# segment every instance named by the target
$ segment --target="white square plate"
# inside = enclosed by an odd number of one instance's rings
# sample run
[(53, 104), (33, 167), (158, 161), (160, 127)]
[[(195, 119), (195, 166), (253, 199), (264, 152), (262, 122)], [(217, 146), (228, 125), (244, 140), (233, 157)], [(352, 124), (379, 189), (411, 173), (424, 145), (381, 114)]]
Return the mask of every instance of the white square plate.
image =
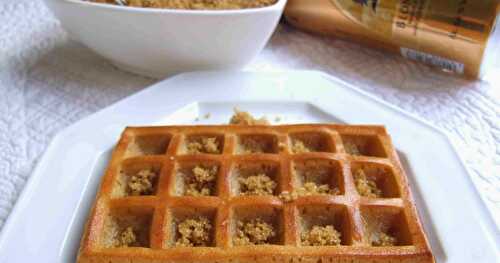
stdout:
[(281, 117), (280, 123), (337, 122), (352, 124), (384, 124), (392, 136), (408, 175), (420, 215), (438, 263), (448, 262), (459, 263), (485, 263), (500, 262), (498, 230), (470, 179), (467, 171), (445, 135), (433, 127), (338, 80), (317, 72), (259, 73), (227, 72), (199, 72), (179, 75), (159, 83), (77, 123), (57, 135), (37, 167), (0, 235), (0, 262), (74, 262), (83, 226), (111, 151), (125, 126), (172, 124), (222, 124), (228, 121), (235, 106), (249, 111), (258, 116), (265, 115), (271, 120)]

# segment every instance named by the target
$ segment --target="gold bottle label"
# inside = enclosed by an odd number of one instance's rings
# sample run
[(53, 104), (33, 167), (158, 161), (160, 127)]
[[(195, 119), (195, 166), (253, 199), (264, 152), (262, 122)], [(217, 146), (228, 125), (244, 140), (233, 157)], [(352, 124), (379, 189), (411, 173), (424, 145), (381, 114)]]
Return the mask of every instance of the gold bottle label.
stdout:
[(479, 73), (485, 47), (500, 10), (500, 0), (289, 0), (285, 15), (292, 24), (313, 31), (347, 37), (370, 45), (400, 52), (407, 57), (442, 67), (446, 69), (476, 77)]
[(374, 30), (379, 34), (385, 37), (391, 37), (393, 32), (393, 22), (396, 16), (396, 12), (399, 0), (331, 0), (343, 14), (354, 22), (370, 30)]

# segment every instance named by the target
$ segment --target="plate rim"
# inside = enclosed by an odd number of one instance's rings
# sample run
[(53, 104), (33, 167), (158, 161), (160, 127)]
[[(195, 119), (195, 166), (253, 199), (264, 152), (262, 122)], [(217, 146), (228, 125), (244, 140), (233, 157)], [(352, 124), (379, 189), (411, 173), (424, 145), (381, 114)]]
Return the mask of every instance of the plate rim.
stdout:
[[(127, 103), (128, 99), (138, 96), (150, 90), (154, 87), (169, 81), (174, 81), (180, 78), (196, 74), (204, 74), (208, 73), (223, 74), (231, 74), (235, 72), (242, 74), (272, 75), (289, 74), (309, 74), (326, 79), (330, 82), (339, 83), (357, 93), (368, 100), (373, 101), (382, 106), (405, 116), (423, 125), (441, 138), (451, 147), (454, 154), (464, 172), (468, 184), (473, 192), (474, 200), (474, 205), (479, 205), (478, 209), (488, 216), (480, 218), (485, 221), (488, 228), (490, 236), (493, 242), (500, 244), (500, 231), (496, 226), (492, 212), (488, 208), (483, 197), (480, 193), (478, 187), (472, 179), (470, 170), (465, 163), (463, 157), (458, 150), (456, 145), (450, 138), (447, 132), (433, 125), (429, 122), (419, 117), (381, 99), (341, 79), (336, 78), (323, 72), (312, 70), (292, 70), (281, 72), (258, 72), (226, 71), (200, 71), (183, 73), (175, 75), (165, 80), (156, 83), (136, 93), (130, 95), (88, 116), (63, 129), (54, 136), (36, 165), (17, 199), (0, 232), (0, 245), (3, 244), (7, 230), (15, 225), (15, 219), (22, 209), (24, 204), (30, 199), (29, 196), (36, 188), (36, 182), (42, 178), (41, 170), (54, 156), (53, 152), (57, 145), (74, 130), (102, 114), (104, 114), (118, 105)], [(317, 106), (314, 102), (303, 98), (301, 101), (307, 102), (312, 105)], [(499, 257), (497, 250), (496, 256)], [(282, 100), (285, 101), (293, 101), (291, 100)]]

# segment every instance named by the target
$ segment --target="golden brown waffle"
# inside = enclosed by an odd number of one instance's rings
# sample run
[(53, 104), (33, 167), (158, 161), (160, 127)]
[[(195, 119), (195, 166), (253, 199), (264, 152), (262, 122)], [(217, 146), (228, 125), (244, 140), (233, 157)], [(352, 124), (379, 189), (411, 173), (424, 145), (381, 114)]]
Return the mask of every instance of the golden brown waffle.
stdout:
[[(385, 128), (380, 126), (311, 125), (261, 126), (182, 126), (126, 128), (116, 148), (98, 193), (83, 236), (78, 258), (78, 263), (95, 262), (295, 262), (435, 262), (418, 217), (405, 174)], [(272, 227), (273, 233), (259, 245), (240, 245), (241, 225), (258, 219)], [(214, 180), (204, 185), (211, 196), (185, 196), (196, 166), (213, 168)], [(265, 173), (273, 182), (272, 195), (262, 196), (244, 194), (245, 186), (240, 178), (246, 178), (253, 173)], [(182, 226), (186, 219), (205, 218), (209, 224), (191, 228), (206, 231), (207, 235), (199, 237), (195, 247), (180, 246)], [(320, 195), (306, 195), (300, 194), (310, 170), (321, 169), (326, 172), (314, 179), (322, 180), (333, 191)], [(193, 141), (201, 143), (194, 148), (213, 153), (189, 154)], [(316, 226), (331, 229), (314, 237), (311, 230)], [(263, 153), (248, 153), (248, 146), (259, 148)], [(323, 246), (312, 246), (307, 244), (320, 244), (329, 237), (334, 237)], [(141, 174), (146, 181), (136, 181), (141, 171), (149, 171)], [(294, 153), (305, 148), (310, 152)], [(327, 232), (337, 234), (323, 236)]]

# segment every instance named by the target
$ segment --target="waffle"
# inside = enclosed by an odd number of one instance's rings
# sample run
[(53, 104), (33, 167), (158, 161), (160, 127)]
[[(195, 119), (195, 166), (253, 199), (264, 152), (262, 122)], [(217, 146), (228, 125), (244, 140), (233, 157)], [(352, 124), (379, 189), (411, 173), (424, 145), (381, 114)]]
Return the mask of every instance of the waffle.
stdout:
[(85, 228), (78, 257), (78, 263), (97, 262), (211, 262), (215, 263), (230, 262), (395, 262), (430, 263), (434, 260), (418, 217), (405, 174), (385, 128), (380, 126), (356, 126), (310, 124), (274, 126), (196, 126), (132, 127), (125, 130), (114, 151)]

